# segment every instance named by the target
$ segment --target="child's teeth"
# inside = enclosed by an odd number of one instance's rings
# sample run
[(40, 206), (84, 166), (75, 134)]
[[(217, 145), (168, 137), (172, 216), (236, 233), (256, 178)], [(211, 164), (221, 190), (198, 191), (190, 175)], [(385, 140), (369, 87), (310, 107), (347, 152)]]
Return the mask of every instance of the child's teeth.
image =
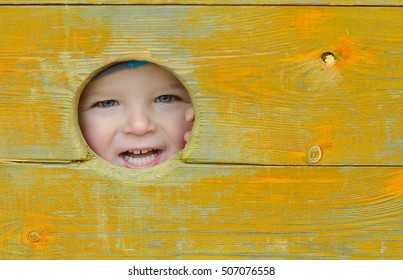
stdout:
[(154, 153), (148, 156), (139, 158), (135, 158), (131, 157), (127, 154), (124, 155), (125, 160), (134, 165), (139, 166), (143, 166), (149, 164), (155, 159), (157, 155)]
[(145, 154), (149, 152), (151, 152), (154, 150), (152, 149), (147, 149), (143, 150), (133, 150), (128, 152), (135, 154), (136, 155), (142, 154)]

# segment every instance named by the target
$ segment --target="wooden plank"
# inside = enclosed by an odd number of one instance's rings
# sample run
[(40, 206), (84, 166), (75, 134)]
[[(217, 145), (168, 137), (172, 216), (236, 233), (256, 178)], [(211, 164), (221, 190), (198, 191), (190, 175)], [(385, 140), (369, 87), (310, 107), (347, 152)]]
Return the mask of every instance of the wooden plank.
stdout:
[(164, 5), (168, 4), (175, 5), (317, 5), (346, 6), (357, 6), (361, 5), (370, 6), (402, 6), (403, 2), (400, 0), (325, 0), (288, 0), (286, 1), (276, 0), (205, 0), (0, 0), (0, 4), (43, 4), (41, 5), (50, 4), (71, 4), (116, 5), (138, 4), (151, 5)]
[[(0, 62), (2, 66), (0, 70), (0, 158), (7, 161), (31, 161), (66, 162), (86, 159), (89, 151), (82, 138), (77, 123), (76, 108), (81, 88), (99, 68), (115, 61), (130, 59), (147, 59), (168, 67), (183, 81), (192, 95), (197, 111), (197, 117), (193, 137), (183, 156), (186, 162), (243, 163), (269, 165), (300, 165), (316, 163), (326, 165), (401, 165), (403, 150), (402, 133), (403, 45), (402, 26), (403, 10), (394, 8), (346, 7), (259, 7), (116, 6), (68, 6), (6, 7), (0, 8)], [(333, 52), (336, 58), (335, 63), (326, 64), (322, 57), (325, 52)], [(321, 149), (308, 155), (313, 146)], [(320, 152), (322, 157), (313, 159)]]
[(95, 161), (78, 165), (0, 164), (1, 187), (0, 224), (0, 259), (7, 259), (248, 259), (403, 259), (403, 215), (402, 168), (385, 167), (381, 168), (347, 167), (267, 167), (211, 165), (190, 165), (175, 161), (161, 169), (136, 171), (119, 168), (102, 169), (103, 163)]

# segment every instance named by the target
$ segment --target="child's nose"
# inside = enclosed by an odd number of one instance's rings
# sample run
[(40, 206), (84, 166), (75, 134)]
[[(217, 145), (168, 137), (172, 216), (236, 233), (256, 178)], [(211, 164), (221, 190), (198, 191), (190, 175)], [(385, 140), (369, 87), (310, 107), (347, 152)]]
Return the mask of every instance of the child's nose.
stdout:
[(130, 112), (127, 114), (126, 123), (124, 127), (124, 131), (125, 133), (134, 134), (138, 136), (142, 136), (147, 134), (156, 130), (156, 127), (154, 122), (150, 113), (145, 110), (140, 110), (142, 111)]

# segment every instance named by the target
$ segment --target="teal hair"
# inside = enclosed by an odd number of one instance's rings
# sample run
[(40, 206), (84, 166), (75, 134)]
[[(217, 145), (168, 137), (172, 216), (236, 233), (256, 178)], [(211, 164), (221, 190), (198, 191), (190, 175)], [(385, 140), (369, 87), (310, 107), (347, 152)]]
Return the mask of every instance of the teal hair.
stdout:
[(93, 77), (92, 81), (93, 81), (100, 78), (104, 76), (120, 70), (127, 69), (132, 69), (146, 65), (151, 64), (150, 62), (144, 61), (125, 61), (127, 62), (123, 62), (113, 65), (110, 67), (102, 71), (95, 76)]

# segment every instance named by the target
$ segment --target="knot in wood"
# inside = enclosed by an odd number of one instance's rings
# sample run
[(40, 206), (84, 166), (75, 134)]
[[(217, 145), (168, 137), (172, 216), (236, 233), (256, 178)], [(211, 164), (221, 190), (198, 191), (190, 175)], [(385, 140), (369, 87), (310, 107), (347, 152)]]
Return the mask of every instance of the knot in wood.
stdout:
[(39, 242), (41, 238), (41, 237), (39, 233), (35, 231), (31, 231), (28, 235), (28, 239), (32, 242)]
[(307, 159), (308, 163), (312, 163), (312, 164), (316, 163), (320, 161), (322, 157), (322, 151), (320, 147), (318, 146), (312, 146), (308, 151)]

